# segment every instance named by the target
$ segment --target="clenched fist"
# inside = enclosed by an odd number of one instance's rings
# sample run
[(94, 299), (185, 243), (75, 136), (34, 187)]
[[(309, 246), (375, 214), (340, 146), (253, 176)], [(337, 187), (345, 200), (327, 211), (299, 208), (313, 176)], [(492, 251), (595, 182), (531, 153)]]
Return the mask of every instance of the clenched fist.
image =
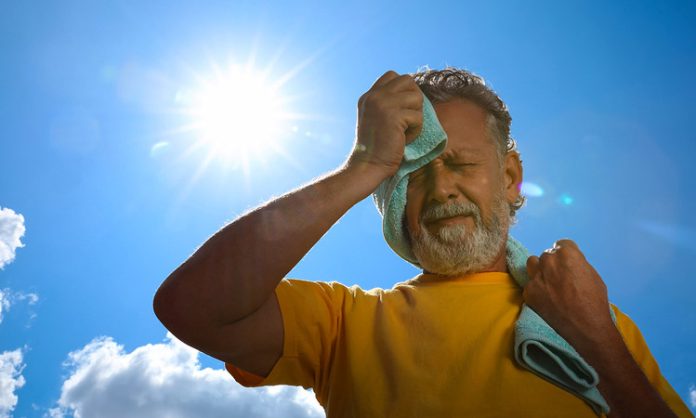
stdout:
[(527, 262), (527, 269), (530, 280), (523, 290), (523, 299), (532, 308), (553, 328), (579, 351), (585, 346), (590, 346), (599, 340), (602, 332), (614, 326), (610, 315), (607, 288), (600, 276), (588, 262), (576, 244), (570, 240), (564, 239), (556, 242), (552, 248), (542, 253), (540, 257), (530, 256)]
[(423, 94), (410, 75), (400, 75), (393, 71), (388, 71), (380, 77), (368, 91), (360, 97), (358, 104), (358, 114), (356, 132), (356, 144), (348, 160), (348, 164), (364, 164), (378, 171), (380, 176), (386, 178), (396, 173), (402, 161), (405, 145), (417, 137), (422, 127), (423, 115)]

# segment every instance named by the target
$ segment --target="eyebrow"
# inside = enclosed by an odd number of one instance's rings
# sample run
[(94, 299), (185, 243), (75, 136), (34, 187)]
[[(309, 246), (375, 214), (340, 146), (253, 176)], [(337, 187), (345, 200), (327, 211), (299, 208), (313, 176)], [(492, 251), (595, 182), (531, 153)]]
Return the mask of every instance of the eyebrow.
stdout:
[(472, 148), (460, 148), (458, 149), (451, 149), (441, 154), (441, 158), (445, 159), (449, 159), (461, 157), (473, 157), (477, 158), (484, 157), (485, 153), (480, 150)]

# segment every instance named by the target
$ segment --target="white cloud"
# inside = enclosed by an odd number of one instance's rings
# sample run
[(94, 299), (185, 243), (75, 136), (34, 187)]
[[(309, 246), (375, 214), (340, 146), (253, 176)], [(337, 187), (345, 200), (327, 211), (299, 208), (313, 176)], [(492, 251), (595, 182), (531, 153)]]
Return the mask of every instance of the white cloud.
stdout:
[[(4, 317), (4, 313), (8, 311), (10, 307), (18, 302), (22, 302), (26, 301), (29, 306), (33, 305), (37, 303), (40, 297), (35, 293), (13, 292), (9, 289), (5, 289), (0, 289), (0, 323), (2, 323)], [(36, 316), (32, 313), (31, 315), (32, 319)]]
[(8, 295), (6, 290), (0, 290), (0, 323), (2, 322), (3, 318), (3, 311), (7, 311), (10, 307), (9, 295)]
[(95, 339), (80, 350), (70, 353), (66, 364), (71, 374), (64, 382), (57, 407), (50, 410), (49, 415), (53, 418), (72, 416), (76, 418), (149, 418), (153, 417), (184, 418), (204, 417), (211, 418), (230, 418), (239, 417), (250, 418), (273, 417), (303, 418), (324, 417), (324, 413), (311, 392), (298, 388), (286, 386), (250, 389), (244, 388), (237, 384), (227, 372), (221, 369), (201, 368), (197, 351), (187, 346), (168, 334), (166, 343), (141, 345), (128, 354), (123, 347), (109, 337)]
[(21, 243), (21, 239), (25, 232), (24, 217), (20, 214), (15, 213), (12, 209), (0, 207), (0, 269), (14, 260), (16, 249), (25, 246)]
[(692, 385), (689, 390), (689, 392), (690, 402), (692, 407), (696, 407), (696, 387)]
[(0, 418), (9, 418), (11, 413), (14, 409), (18, 401), (18, 396), (14, 393), (25, 384), (25, 380), (21, 373), (24, 367), (23, 362), (23, 356), (21, 350), (17, 350), (0, 353)]
[(39, 299), (39, 298), (38, 294), (34, 293), (27, 293), (19, 292), (15, 294), (16, 299), (20, 301), (24, 301), (26, 300), (29, 305), (33, 305), (37, 303)]

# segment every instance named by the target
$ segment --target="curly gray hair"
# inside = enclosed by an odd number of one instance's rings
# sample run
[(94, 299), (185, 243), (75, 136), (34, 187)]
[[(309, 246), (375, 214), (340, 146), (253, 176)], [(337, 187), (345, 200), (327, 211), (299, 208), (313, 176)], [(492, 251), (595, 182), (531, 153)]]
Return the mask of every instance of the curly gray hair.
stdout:
[[(433, 70), (426, 67), (410, 75), (414, 78), (416, 83), (432, 103), (440, 103), (459, 98), (469, 100), (482, 107), (488, 114), (488, 125), (489, 135), (494, 142), (498, 153), (498, 160), (502, 166), (505, 154), (511, 152), (518, 152), (515, 140), (510, 135), (510, 127), (512, 119), (506, 105), (492, 89), (487, 86), (483, 78), (469, 71), (452, 67), (448, 67), (442, 70)], [(526, 198), (520, 194), (515, 202), (510, 205), (510, 219), (514, 221), (516, 212), (525, 204)]]

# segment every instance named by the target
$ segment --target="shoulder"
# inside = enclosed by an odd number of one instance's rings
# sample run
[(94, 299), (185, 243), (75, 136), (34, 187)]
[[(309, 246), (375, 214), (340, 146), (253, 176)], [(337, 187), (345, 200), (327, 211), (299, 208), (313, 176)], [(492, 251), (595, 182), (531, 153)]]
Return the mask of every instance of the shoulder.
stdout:
[(616, 317), (616, 325), (619, 331), (626, 342), (635, 342), (638, 338), (641, 342), (643, 339), (642, 335), (638, 327), (629, 315), (622, 311), (617, 306), (612, 303), (610, 306)]
[(278, 287), (292, 288), (300, 290), (324, 292), (325, 293), (337, 293), (360, 294), (366, 294), (373, 293), (376, 291), (382, 291), (382, 289), (376, 289), (366, 290), (357, 285), (353, 285), (349, 286), (337, 281), (316, 281), (292, 278), (285, 278), (279, 283)]
[(611, 308), (616, 316), (616, 325), (623, 340), (629, 350), (636, 361), (650, 378), (655, 378), (659, 373), (659, 369), (651, 353), (647, 343), (639, 328), (633, 320), (627, 314), (622, 311), (615, 305), (611, 303)]
[(316, 298), (322, 299), (331, 304), (342, 303), (349, 301), (376, 298), (380, 298), (385, 291), (383, 289), (377, 288), (366, 290), (358, 285), (354, 285), (348, 286), (342, 283), (335, 281), (313, 281), (290, 278), (286, 278), (279, 283), (276, 289), (276, 293), (279, 298), (301, 299)]

